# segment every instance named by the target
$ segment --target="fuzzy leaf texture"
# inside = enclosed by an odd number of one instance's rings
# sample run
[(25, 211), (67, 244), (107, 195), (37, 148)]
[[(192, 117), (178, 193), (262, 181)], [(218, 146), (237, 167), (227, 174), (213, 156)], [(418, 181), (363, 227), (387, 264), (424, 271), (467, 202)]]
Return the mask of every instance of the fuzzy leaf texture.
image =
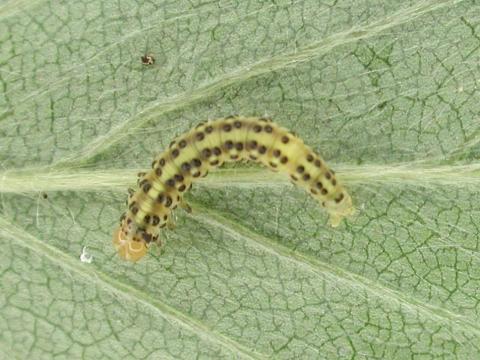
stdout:
[[(475, 1), (436, 0), (164, 1), (5, 1), (0, 6), (0, 359), (354, 359), (471, 359), (480, 357), (480, 194), (480, 90), (480, 4)], [(138, 170), (149, 168), (154, 155), (164, 149), (174, 137), (202, 121), (236, 114), (269, 117), (294, 131), (325, 158), (352, 195), (358, 213), (335, 229), (328, 226), (326, 213), (306, 194), (289, 183), (287, 178), (251, 164), (235, 164), (213, 172), (192, 187), (186, 198), (194, 210), (191, 215), (177, 209), (177, 229), (162, 233), (167, 242), (163, 255), (153, 247), (146, 258), (134, 264), (119, 260), (111, 243), (111, 234), (125, 208), (126, 189), (135, 183)], [(152, 53), (156, 64), (146, 66), (139, 58)]]

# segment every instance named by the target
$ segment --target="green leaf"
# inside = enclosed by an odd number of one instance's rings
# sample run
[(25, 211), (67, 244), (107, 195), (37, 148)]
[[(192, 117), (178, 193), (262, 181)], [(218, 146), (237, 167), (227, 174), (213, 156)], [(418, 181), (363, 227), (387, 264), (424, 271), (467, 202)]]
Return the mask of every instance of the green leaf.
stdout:
[[(179, 1), (7, 1), (0, 3), (0, 357), (11, 359), (113, 358), (186, 359), (198, 358), (301, 359), (474, 359), (480, 355), (480, 244), (480, 141), (479, 102), (480, 6), (476, 1), (437, 0), (389, 1)], [(176, 230), (161, 234), (168, 241), (163, 254), (154, 247), (143, 261), (133, 264), (118, 259), (111, 243), (111, 234), (123, 210), (127, 187), (135, 183), (137, 170), (149, 167), (154, 154), (164, 149), (175, 136), (202, 121), (232, 114), (271, 116), (280, 124), (293, 130), (326, 159), (346, 185), (359, 212), (336, 229), (327, 226), (327, 215), (307, 194), (291, 185), (285, 177), (251, 165), (237, 164), (212, 173), (193, 188), (186, 198), (195, 211), (190, 215), (178, 209)], [(140, 59), (143, 54), (155, 55), (155, 65), (144, 66)], [(91, 255), (91, 262), (80, 260), (82, 251)]]

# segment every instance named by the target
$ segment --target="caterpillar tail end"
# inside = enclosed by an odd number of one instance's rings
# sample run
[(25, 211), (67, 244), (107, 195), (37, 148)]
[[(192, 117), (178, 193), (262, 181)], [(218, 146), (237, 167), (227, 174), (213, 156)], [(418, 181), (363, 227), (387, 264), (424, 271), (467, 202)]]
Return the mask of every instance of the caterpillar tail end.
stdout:
[(139, 241), (128, 236), (128, 233), (123, 230), (122, 227), (117, 227), (114, 231), (112, 240), (113, 244), (117, 251), (119, 256), (123, 259), (129, 261), (135, 262), (139, 260), (144, 256), (145, 256), (148, 250), (148, 246), (145, 241)]
[(356, 210), (352, 203), (351, 197), (347, 193), (342, 202), (338, 203), (334, 203), (327, 207), (327, 211), (329, 212), (329, 225), (333, 227), (338, 227), (341, 222), (345, 217), (349, 217), (353, 216), (356, 212)]

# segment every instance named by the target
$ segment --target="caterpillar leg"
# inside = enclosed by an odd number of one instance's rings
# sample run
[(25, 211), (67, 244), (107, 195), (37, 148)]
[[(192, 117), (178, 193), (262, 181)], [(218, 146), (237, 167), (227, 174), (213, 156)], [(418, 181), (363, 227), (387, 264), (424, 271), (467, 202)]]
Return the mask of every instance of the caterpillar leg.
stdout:
[(331, 214), (329, 218), (328, 222), (331, 227), (338, 227), (344, 216), (336, 214)]
[(182, 198), (179, 203), (179, 206), (188, 213), (192, 213), (192, 209), (190, 205)]
[(341, 212), (332, 212), (334, 211), (329, 212), (329, 218), (328, 222), (330, 226), (335, 227), (337, 227), (345, 217), (350, 217), (355, 215), (356, 214), (356, 210), (352, 205), (348, 208)]
[(175, 221), (175, 219), (173, 219), (173, 214), (172, 212), (172, 216), (169, 216), (167, 221), (166, 225), (169, 230), (174, 230), (176, 226)]
[(323, 202), (330, 217), (329, 220), (329, 224), (333, 227), (337, 227), (340, 223), (343, 218), (353, 216), (356, 212), (356, 210), (352, 203), (352, 200), (349, 194), (344, 191), (340, 193), (340, 195), (333, 199)]
[(166, 238), (164, 236), (162, 240), (158, 240), (154, 242), (152, 247), (151, 247), (154, 252), (155, 255), (159, 256), (163, 255), (163, 254), (165, 251)]

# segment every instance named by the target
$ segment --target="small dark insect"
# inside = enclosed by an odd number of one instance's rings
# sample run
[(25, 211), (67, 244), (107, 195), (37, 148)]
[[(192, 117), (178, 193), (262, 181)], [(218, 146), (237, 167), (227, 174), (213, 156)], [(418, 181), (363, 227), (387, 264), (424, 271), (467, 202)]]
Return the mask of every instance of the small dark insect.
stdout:
[(141, 59), (143, 65), (148, 65), (146, 66), (153, 65), (155, 63), (155, 59), (153, 55), (151, 54), (146, 54), (142, 56)]
[(47, 199), (48, 197), (47, 193), (43, 192), (42, 191), (42, 195), (43, 199)]

